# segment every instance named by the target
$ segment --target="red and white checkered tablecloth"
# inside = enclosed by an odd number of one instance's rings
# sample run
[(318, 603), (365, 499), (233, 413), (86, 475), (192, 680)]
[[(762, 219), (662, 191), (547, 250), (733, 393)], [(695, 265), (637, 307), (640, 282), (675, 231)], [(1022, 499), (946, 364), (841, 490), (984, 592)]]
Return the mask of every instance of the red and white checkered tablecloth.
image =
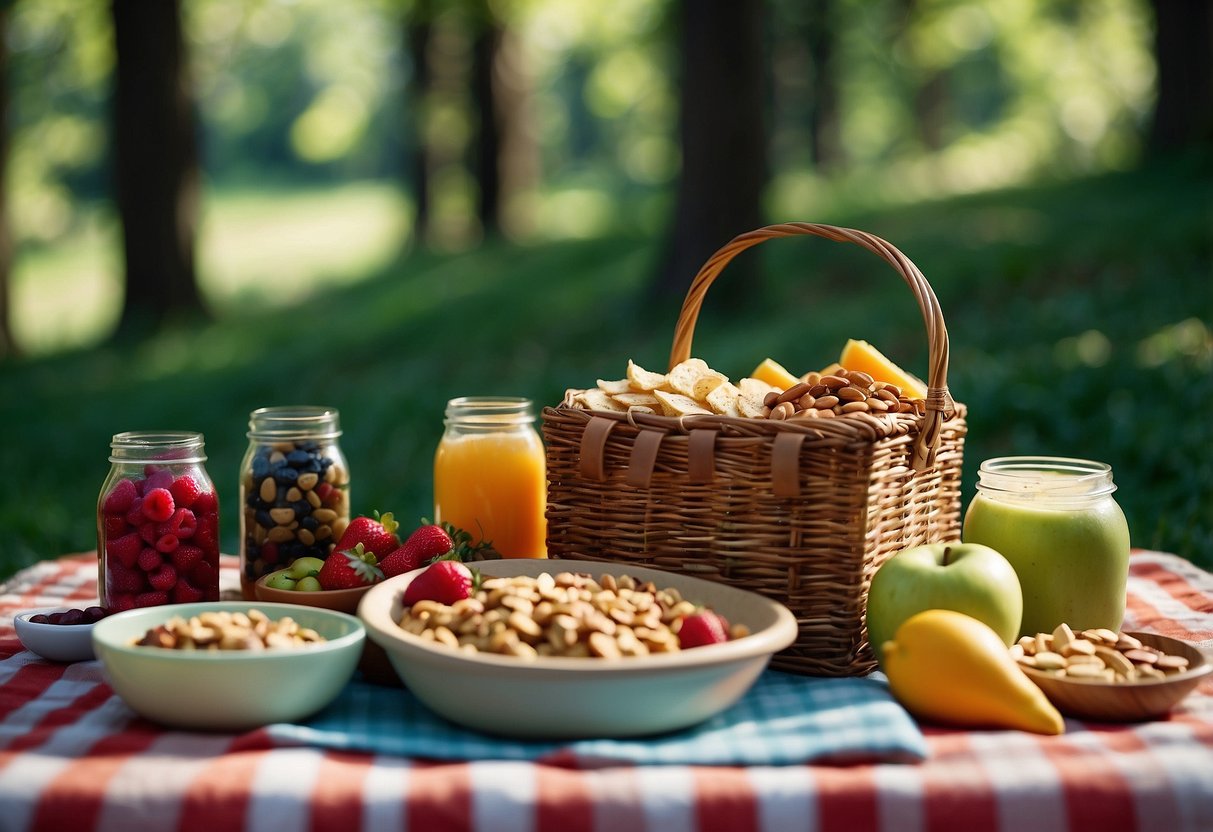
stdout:
[[(1067, 720), (1064, 736), (1044, 737), (1013, 731), (961, 731), (926, 728), (931, 757), (925, 763), (779, 767), (611, 766), (585, 768), (556, 759), (542, 763), (487, 761), (447, 763), (274, 745), (263, 730), (236, 736), (167, 731), (139, 719), (112, 720), (125, 708), (105, 683), (99, 663), (50, 664), (22, 650), (11, 625), (17, 610), (63, 603), (80, 607), (95, 597), (95, 562), (82, 556), (39, 563), (0, 586), (0, 830), (201, 830), (495, 830), (597, 831), (764, 830), (1032, 830), (1213, 830), (1213, 680), (1208, 680), (1166, 719), (1128, 727)], [(1126, 629), (1155, 631), (1213, 647), (1213, 576), (1172, 555), (1137, 551), (1132, 560)], [(231, 580), (233, 562), (227, 558), (225, 576)]]

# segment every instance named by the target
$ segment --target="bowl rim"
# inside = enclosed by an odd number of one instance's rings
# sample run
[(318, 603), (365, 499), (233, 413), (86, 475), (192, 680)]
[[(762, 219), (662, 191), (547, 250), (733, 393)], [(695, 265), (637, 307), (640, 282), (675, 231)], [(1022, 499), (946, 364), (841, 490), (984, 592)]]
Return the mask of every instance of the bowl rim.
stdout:
[[(365, 640), (367, 632), (363, 622), (353, 615), (321, 607), (263, 601), (212, 601), (139, 608), (112, 614), (100, 620), (93, 632), (93, 645), (111, 652), (148, 657), (153, 656), (169, 660), (214, 662), (221, 661), (239, 661), (243, 662), (313, 655), (319, 652), (331, 652), (346, 649), (360, 644)], [(272, 619), (298, 615), (301, 609), (305, 614), (331, 618), (352, 625), (350, 632), (300, 649), (234, 650), (183, 650), (122, 642), (110, 635), (109, 630), (133, 618), (152, 615), (154, 610), (165, 615), (160, 623), (175, 615), (187, 617), (210, 611), (247, 611), (254, 608), (260, 609)], [(182, 613), (183, 609), (193, 610), (187, 614)]]
[(1213, 659), (1207, 651), (1193, 643), (1172, 637), (1147, 631), (1121, 631), (1125, 635), (1137, 637), (1145, 635), (1151, 638), (1185, 646), (1200, 655), (1200, 662), (1179, 673), (1169, 674), (1164, 678), (1139, 679), (1130, 683), (1056, 676), (1035, 668), (1018, 665), (1031, 679), (1056, 684), (1082, 686), (1096, 690), (1122, 691), (1152, 687), (1162, 687), (1178, 683), (1197, 680), (1213, 671)]
[[(368, 638), (390, 652), (391, 646), (402, 644), (435, 662), (452, 661), (470, 667), (484, 667), (519, 670), (530, 673), (542, 672), (550, 675), (594, 673), (600, 675), (638, 674), (681, 671), (693, 668), (705, 668), (772, 654), (792, 644), (798, 636), (799, 627), (794, 615), (786, 606), (757, 593), (697, 577), (640, 565), (571, 560), (515, 559), (519, 563), (542, 563), (561, 564), (552, 571), (611, 571), (633, 574), (655, 582), (664, 577), (710, 586), (712, 591), (745, 597), (769, 610), (776, 618), (769, 626), (734, 640), (689, 649), (611, 661), (592, 657), (538, 657), (527, 659), (482, 652), (472, 654), (429, 642), (406, 631), (393, 620), (391, 612), (399, 606), (400, 591), (426, 566), (373, 585), (359, 606), (358, 615), (366, 626)], [(483, 563), (509, 563), (511, 559)]]
[[(72, 625), (56, 624), (29, 621), (30, 617), (39, 614), (48, 614), (56, 612), (64, 612), (74, 609), (80, 609), (80, 607), (60, 606), (33, 608), (20, 611), (14, 614), (14, 628), (19, 626), (35, 628), (50, 628), (56, 631), (67, 633), (80, 632), (94, 627), (98, 621)], [(91, 604), (90, 606), (101, 606), (98, 604)], [(104, 617), (109, 617), (109, 613)]]

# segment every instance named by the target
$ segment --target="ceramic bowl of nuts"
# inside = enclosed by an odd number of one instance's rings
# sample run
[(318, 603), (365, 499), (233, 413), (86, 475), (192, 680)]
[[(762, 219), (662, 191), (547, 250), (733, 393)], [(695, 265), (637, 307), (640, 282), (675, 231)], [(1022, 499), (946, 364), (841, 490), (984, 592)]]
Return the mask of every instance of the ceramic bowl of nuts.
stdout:
[(344, 613), (317, 608), (253, 601), (166, 605), (117, 613), (102, 620), (93, 630), (94, 647), (113, 689), (137, 714), (164, 725), (195, 730), (244, 731), (273, 723), (307, 718), (333, 701), (351, 677), (361, 654), (366, 632), (357, 618)]
[(480, 584), (467, 598), (416, 599), (418, 587), (435, 585), (427, 571), (457, 568), (443, 562), (390, 579), (371, 588), (358, 610), (371, 639), (383, 648), (406, 687), (434, 712), (460, 725), (491, 734), (536, 739), (598, 738), (641, 736), (685, 728), (712, 717), (739, 700), (766, 667), (772, 654), (792, 644), (799, 632), (794, 616), (785, 606), (754, 593), (697, 578), (631, 565), (573, 561), (516, 559), (477, 562)]
[(1074, 630), (1062, 623), (1052, 632), (1023, 637), (1010, 650), (1027, 675), (1062, 713), (1080, 719), (1108, 722), (1136, 722), (1162, 717), (1177, 705), (1213, 671), (1213, 663), (1205, 652), (1184, 641), (1146, 632), (1116, 632), (1106, 629)]
[(90, 606), (82, 609), (59, 606), (27, 610), (17, 614), (14, 619), (14, 626), (23, 647), (50, 661), (67, 663), (94, 659), (92, 633), (95, 623), (105, 617), (105, 610), (98, 606)]

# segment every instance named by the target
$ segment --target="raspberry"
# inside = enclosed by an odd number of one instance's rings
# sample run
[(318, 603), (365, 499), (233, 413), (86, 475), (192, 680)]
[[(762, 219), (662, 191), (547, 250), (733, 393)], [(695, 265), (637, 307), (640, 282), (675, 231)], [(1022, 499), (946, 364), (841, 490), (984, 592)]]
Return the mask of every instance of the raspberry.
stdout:
[(167, 521), (173, 514), (175, 510), (175, 505), (171, 494), (166, 488), (156, 488), (148, 490), (144, 497), (142, 507), (143, 514), (152, 521), (159, 522)]
[(135, 593), (143, 591), (146, 587), (144, 575), (132, 568), (125, 567), (119, 563), (109, 563), (107, 567), (106, 584), (108, 592), (129, 593)]
[(138, 557), (137, 564), (142, 571), (150, 573), (160, 567), (163, 562), (163, 558), (158, 550), (149, 547), (143, 549)]
[(180, 572), (187, 572), (203, 560), (204, 554), (203, 550), (195, 545), (181, 545), (171, 553), (171, 558), (173, 563)]
[(146, 523), (138, 528), (137, 532), (142, 540), (148, 545), (154, 545), (157, 539), (157, 530), (155, 524), (150, 523)]
[(148, 580), (153, 589), (166, 592), (172, 589), (176, 585), (178, 577), (177, 571), (171, 563), (164, 563), (154, 572), (150, 574)]
[(143, 497), (137, 496), (132, 502), (131, 506), (125, 516), (127, 523), (133, 526), (139, 526), (143, 524), (146, 518), (142, 510)]
[(218, 573), (215, 567), (205, 560), (203, 560), (194, 566), (190, 573), (191, 582), (197, 586), (207, 588), (218, 585)]
[(207, 491), (199, 494), (191, 507), (196, 514), (200, 515), (208, 513), (215, 513), (218, 509), (218, 501), (214, 491)]
[(177, 506), (189, 508), (193, 505), (201, 493), (201, 489), (193, 478), (187, 475), (183, 475), (174, 480), (168, 489), (172, 495)]
[(177, 583), (172, 592), (172, 599), (174, 603), (194, 603), (203, 600), (203, 592), (184, 579), (180, 579)]
[(149, 465), (145, 467), (145, 473), (147, 477), (145, 484), (145, 494), (156, 488), (161, 488), (168, 490), (174, 479), (172, 473), (167, 469)]
[(120, 593), (118, 594), (111, 594), (108, 599), (107, 612), (114, 613), (129, 610), (135, 608), (135, 596), (128, 593)]
[(125, 514), (130, 508), (131, 504), (138, 494), (134, 483), (128, 479), (121, 479), (114, 487), (105, 498), (103, 505), (104, 512), (111, 514)]
[(129, 525), (126, 521), (125, 517), (120, 515), (110, 516), (106, 515), (103, 525), (105, 537), (107, 540), (119, 537), (128, 532)]
[(116, 559), (128, 568), (132, 568), (136, 562), (143, 548), (143, 542), (137, 533), (132, 532), (117, 538), (107, 540), (105, 546), (107, 556)]
[(217, 518), (209, 517), (200, 520), (196, 530), (192, 538), (192, 542), (205, 550), (215, 550), (218, 546), (217, 523)]
[(182, 539), (191, 537), (196, 530), (198, 521), (194, 513), (190, 509), (178, 507), (168, 521), (157, 525), (157, 532), (160, 536), (171, 534)]
[(164, 553), (170, 553), (179, 547), (179, 540), (177, 536), (172, 534), (166, 534), (159, 537), (154, 544), (157, 550)]
[(138, 594), (134, 599), (136, 607), (147, 607), (167, 604), (169, 601), (168, 593), (163, 591), (152, 591)]

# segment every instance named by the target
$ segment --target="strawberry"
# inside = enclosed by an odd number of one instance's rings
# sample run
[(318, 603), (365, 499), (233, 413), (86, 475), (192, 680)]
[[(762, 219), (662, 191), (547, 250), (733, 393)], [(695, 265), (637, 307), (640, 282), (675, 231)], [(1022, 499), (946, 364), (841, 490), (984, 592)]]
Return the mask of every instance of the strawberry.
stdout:
[(383, 579), (384, 575), (379, 567), (362, 559), (356, 551), (341, 550), (330, 554), (316, 577), (322, 588), (326, 590), (348, 589), (372, 585)]
[(471, 595), (480, 578), (479, 572), (473, 570), (461, 562), (452, 560), (438, 560), (415, 577), (405, 589), (402, 602), (406, 606), (410, 606), (421, 600), (432, 600), (443, 604), (450, 605)]
[(436, 558), (443, 556), (452, 551), (453, 545), (451, 537), (440, 525), (423, 525), (411, 534), (404, 544), (381, 559), (379, 564), (386, 577), (393, 577), (418, 568)]
[(719, 614), (706, 610), (702, 610), (684, 618), (678, 634), (681, 648), (686, 649), (729, 641), (728, 628), (728, 622)]
[(375, 511), (372, 516), (359, 516), (352, 520), (336, 544), (335, 550), (340, 551), (351, 550), (361, 542), (365, 551), (373, 553), (379, 560), (401, 546), (401, 542), (395, 533), (398, 525), (390, 512), (380, 515)]

